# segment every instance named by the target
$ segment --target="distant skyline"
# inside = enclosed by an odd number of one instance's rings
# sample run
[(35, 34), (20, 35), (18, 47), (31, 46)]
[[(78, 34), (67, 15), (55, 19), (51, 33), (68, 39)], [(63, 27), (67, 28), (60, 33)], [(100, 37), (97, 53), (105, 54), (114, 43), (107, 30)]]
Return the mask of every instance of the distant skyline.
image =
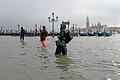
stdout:
[(80, 27), (85, 27), (86, 25), (86, 21), (87, 15), (89, 16), (90, 24), (90, 26), (99, 22), (101, 22), (101, 24), (105, 24), (109, 26), (107, 27), (120, 27), (120, 9), (119, 11), (120, 5), (120, 1), (118, 0), (0, 0), (0, 27), (3, 26), (1, 27), (5, 26), (6, 28), (13, 29), (17, 28), (17, 24), (19, 24), (24, 27), (29, 29), (35, 27), (35, 24), (42, 25), (44, 25), (48, 27), (48, 30), (51, 30), (51, 24), (48, 20), (48, 17), (50, 17), (53, 15), (50, 13), (54, 12), (56, 17), (57, 15), (58, 17), (58, 21), (59, 22), (55, 23), (55, 29), (59, 30), (60, 24), (64, 19), (64, 21), (68, 21), (68, 20), (72, 23), (70, 24), (72, 27), (72, 24), (76, 24)]

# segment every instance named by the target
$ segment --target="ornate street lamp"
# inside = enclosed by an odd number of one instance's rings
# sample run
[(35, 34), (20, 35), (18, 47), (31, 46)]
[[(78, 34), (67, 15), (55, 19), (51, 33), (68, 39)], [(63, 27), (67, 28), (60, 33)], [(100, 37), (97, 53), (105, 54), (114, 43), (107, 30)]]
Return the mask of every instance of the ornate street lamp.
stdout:
[(54, 22), (57, 22), (58, 21), (58, 17), (57, 15), (55, 20), (54, 15), (54, 13), (52, 13), (52, 20), (49, 16), (48, 18), (49, 22), (52, 22), (52, 37), (54, 37)]

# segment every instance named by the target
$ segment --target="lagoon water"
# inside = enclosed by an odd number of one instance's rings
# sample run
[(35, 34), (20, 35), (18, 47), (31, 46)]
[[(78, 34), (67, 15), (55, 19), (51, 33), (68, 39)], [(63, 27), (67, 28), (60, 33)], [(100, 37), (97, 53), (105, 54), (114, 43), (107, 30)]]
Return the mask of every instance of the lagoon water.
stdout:
[(6, 37), (0, 36), (0, 80), (120, 80), (120, 36), (119, 34), (109, 37), (74, 37), (74, 39), (68, 44), (67, 45), (68, 50), (68, 54), (67, 56), (55, 57), (54, 54), (56, 46), (55, 45), (56, 38), (47, 37), (47, 48), (43, 49), (40, 44), (39, 39), (39, 37), (25, 37), (25, 44), (23, 45), (22, 46), (19, 40), (19, 37)]

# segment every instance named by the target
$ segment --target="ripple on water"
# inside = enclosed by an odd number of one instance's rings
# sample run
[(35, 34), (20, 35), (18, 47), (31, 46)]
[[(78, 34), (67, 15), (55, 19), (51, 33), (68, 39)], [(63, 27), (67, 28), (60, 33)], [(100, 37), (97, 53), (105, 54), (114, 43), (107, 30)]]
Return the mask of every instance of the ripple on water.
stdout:
[[(26, 75), (28, 73), (21, 73), (20, 75), (30, 76), (31, 75), (33, 79), (27, 79), (30, 80), (35, 80), (40, 79), (39, 76), (41, 77), (45, 77), (47, 76), (40, 76), (41, 75), (36, 76), (36, 73), (46, 72), (42, 75), (49, 75), (46, 77), (56, 77), (52, 80), (59, 80), (57, 79), (68, 80), (96, 80), (96, 76), (97, 78), (97, 80), (119, 80), (120, 78), (120, 60), (119, 55), (120, 49), (119, 38), (116, 39), (116, 37), (112, 38), (110, 38), (110, 40), (103, 37), (100, 38), (96, 37), (76, 37), (67, 45), (68, 49), (68, 53), (67, 57), (62, 57), (58, 58), (54, 57), (55, 43), (56, 38), (53, 40), (52, 38), (48, 38), (46, 41), (48, 46), (45, 50), (38, 46), (40, 46), (39, 42), (37, 38), (33, 38), (31, 41), (31, 37), (26, 37), (26, 40), (24, 41), (28, 42), (27, 45), (21, 45), (25, 48), (20, 48), (18, 45), (18, 50), (17, 52), (16, 44), (11, 45), (15, 47), (15, 49), (11, 53), (6, 50), (12, 51), (10, 46), (8, 46), (12, 44), (10, 43), (15, 43), (16, 40), (18, 40), (18, 38), (11, 40), (11, 38), (8, 38), (5, 43), (7, 44), (3, 45), (0, 45), (1, 48), (0, 61), (3, 64), (0, 70), (1, 71), (4, 71), (6, 68), (5, 72), (6, 71), (11, 71), (6, 73), (11, 74), (18, 65), (19, 67), (17, 68), (21, 69), (21, 70), (17, 72), (24, 71), (30, 70), (29, 71), (30, 74)], [(17, 61), (17, 63), (19, 63), (19, 65), (13, 64), (10, 63), (13, 62), (8, 60), (12, 60)], [(9, 57), (9, 55), (15, 55), (16, 58)], [(5, 75), (1, 72), (0, 75)], [(7, 56), (4, 58), (2, 58), (2, 56)], [(14, 53), (18, 52), (17, 55)], [(0, 43), (2, 39), (0, 39)], [(5, 48), (2, 47), (5, 46)], [(12, 79), (13, 78), (9, 79), (12, 80)], [(43, 79), (45, 80), (47, 78)], [(37, 58), (36, 60), (34, 59)], [(54, 76), (57, 75), (59, 76)], [(28, 54), (29, 52), (29, 56)]]
[(21, 53), (21, 56), (23, 56), (27, 54), (28, 53), (23, 52), (25, 53)]
[(101, 80), (111, 80), (113, 79), (107, 78), (101, 78)]

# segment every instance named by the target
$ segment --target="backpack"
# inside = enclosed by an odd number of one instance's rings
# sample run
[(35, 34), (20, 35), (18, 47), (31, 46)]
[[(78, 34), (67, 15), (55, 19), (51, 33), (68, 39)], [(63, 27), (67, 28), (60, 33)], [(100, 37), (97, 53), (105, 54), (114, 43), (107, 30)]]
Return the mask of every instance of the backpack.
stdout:
[(73, 36), (69, 31), (67, 32), (65, 38), (66, 36), (66, 40), (65, 43), (69, 43), (73, 38)]
[(62, 47), (66, 45), (65, 41), (61, 40), (58, 40), (54, 43), (56, 43), (56, 46), (61, 46)]
[(45, 31), (45, 35), (47, 38), (48, 34), (48, 33), (49, 32)]

